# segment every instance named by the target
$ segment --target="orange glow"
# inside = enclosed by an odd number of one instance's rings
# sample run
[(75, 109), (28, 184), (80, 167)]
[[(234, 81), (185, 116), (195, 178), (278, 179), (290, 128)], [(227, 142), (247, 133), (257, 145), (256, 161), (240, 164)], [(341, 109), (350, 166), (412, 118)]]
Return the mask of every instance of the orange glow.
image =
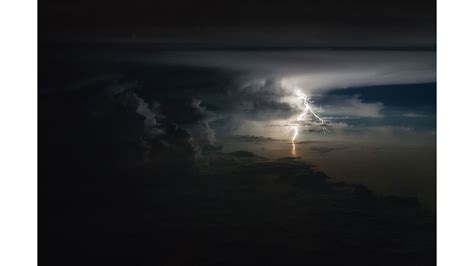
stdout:
[(294, 158), (295, 157), (297, 156), (296, 149), (296, 144), (294, 143), (292, 143), (292, 149), (291, 154)]

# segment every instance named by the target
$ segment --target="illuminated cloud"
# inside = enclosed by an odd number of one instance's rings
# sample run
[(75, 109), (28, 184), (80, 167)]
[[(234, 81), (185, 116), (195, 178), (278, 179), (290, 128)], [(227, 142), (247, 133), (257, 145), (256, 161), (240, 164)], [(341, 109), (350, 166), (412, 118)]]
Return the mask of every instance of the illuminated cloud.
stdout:
[(362, 102), (359, 95), (340, 96), (338, 95), (336, 96), (329, 96), (324, 98), (324, 104), (321, 104), (320, 110), (319, 110), (322, 115), (329, 116), (356, 117), (361, 117), (378, 118), (383, 117), (382, 111), (384, 107), (383, 103), (379, 102), (370, 103)]
[(249, 79), (256, 78), (264, 78), (269, 76), (278, 77), (285, 82), (295, 85), (304, 89), (306, 94), (338, 88), (390, 84), (401, 84), (431, 82), (436, 80), (436, 57), (434, 51), (347, 51), (315, 50), (301, 50), (299, 51), (214, 51), (210, 52), (202, 51), (182, 51), (165, 54), (153, 59), (148, 58), (144, 59), (175, 65), (183, 65), (201, 67), (209, 67), (239, 72), (247, 75)]

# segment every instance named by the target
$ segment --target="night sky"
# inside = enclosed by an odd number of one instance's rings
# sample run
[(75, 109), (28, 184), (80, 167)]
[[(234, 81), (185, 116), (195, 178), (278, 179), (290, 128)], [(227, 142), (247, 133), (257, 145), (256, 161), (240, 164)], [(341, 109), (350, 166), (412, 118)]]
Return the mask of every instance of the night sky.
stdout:
[(39, 2), (39, 90), (39, 261), (46, 265), (359, 265), (435, 265), (436, 240), (436, 1), (430, 1), (223, 1), (44, 1)]

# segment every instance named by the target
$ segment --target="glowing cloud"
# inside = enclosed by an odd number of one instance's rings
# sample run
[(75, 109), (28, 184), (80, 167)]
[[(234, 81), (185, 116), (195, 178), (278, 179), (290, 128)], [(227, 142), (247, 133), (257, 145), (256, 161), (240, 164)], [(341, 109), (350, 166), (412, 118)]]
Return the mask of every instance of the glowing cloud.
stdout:
[(310, 101), (306, 95), (301, 91), (301, 89), (295, 86), (291, 86), (293, 90), (294, 88), (295, 94), (299, 99), (303, 101), (304, 109), (300, 115), (296, 118), (296, 124), (292, 124), (290, 130), (293, 131), (293, 135), (291, 141), (293, 145), (293, 151), (294, 149), (294, 145), (298, 135), (299, 128), (301, 123), (303, 123), (308, 120), (307, 115), (308, 113), (311, 114), (311, 118), (313, 117), (317, 119), (318, 123), (318, 125), (322, 125), (323, 130), (328, 130), (324, 127), (325, 123), (324, 119), (319, 116), (319, 115), (315, 113), (311, 107)]

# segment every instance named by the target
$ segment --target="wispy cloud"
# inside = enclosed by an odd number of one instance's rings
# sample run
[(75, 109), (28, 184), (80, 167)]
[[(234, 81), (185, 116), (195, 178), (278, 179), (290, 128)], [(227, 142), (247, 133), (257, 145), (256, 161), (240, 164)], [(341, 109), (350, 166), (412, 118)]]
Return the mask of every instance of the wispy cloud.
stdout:
[(407, 113), (402, 114), (403, 117), (416, 118), (420, 118), (427, 117), (427, 115), (420, 114), (411, 112)]
[(325, 116), (348, 117), (359, 117), (378, 118), (383, 117), (382, 110), (384, 107), (383, 103), (379, 102), (368, 103), (361, 100), (359, 95), (353, 95), (347, 96), (337, 95), (337, 96), (324, 97), (323, 102), (318, 110), (321, 114)]

